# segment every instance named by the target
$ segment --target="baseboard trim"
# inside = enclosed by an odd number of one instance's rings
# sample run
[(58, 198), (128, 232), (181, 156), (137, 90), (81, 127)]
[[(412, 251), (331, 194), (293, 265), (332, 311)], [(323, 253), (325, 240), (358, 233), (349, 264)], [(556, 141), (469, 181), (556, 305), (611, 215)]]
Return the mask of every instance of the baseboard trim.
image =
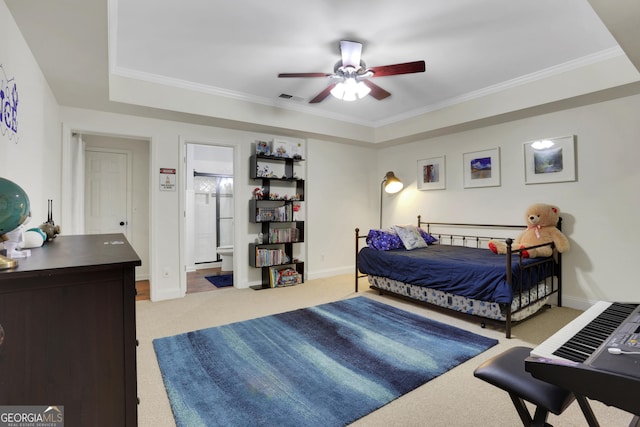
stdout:
[(347, 274), (354, 274), (354, 266), (347, 266), (345, 267), (336, 268), (332, 269), (316, 270), (307, 273), (305, 280), (311, 280), (324, 278)]
[(579, 310), (584, 311), (588, 309), (596, 303), (597, 301), (586, 300), (582, 298), (578, 298), (564, 295), (562, 297), (562, 305), (565, 307), (571, 308)]

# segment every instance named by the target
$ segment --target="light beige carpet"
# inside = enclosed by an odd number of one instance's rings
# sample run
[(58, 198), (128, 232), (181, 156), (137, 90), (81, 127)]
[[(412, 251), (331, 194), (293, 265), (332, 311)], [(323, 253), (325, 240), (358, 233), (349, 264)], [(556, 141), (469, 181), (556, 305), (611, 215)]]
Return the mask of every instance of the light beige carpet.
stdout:
[[(381, 426), (471, 426), (518, 427), (521, 423), (507, 393), (473, 377), (473, 370), (484, 361), (512, 346), (523, 345), (534, 347), (581, 313), (572, 309), (554, 307), (531, 319), (514, 327), (511, 340), (504, 339), (504, 332), (488, 324), (486, 329), (481, 328), (479, 321), (446, 314), (388, 296), (380, 296), (369, 288), (366, 279), (360, 279), (360, 292), (355, 294), (352, 274), (308, 281), (299, 286), (256, 291), (249, 289), (228, 288), (188, 295), (183, 299), (159, 302), (137, 301), (138, 370), (139, 422), (140, 427), (175, 426), (173, 417), (152, 345), (153, 339), (311, 306), (361, 295), (483, 335), (499, 339), (498, 345), (352, 424), (358, 427)], [(602, 426), (627, 426), (632, 418), (631, 414), (591, 401), (596, 416)], [(550, 415), (548, 422), (557, 427), (575, 427), (587, 425), (578, 405), (575, 401), (561, 416)]]

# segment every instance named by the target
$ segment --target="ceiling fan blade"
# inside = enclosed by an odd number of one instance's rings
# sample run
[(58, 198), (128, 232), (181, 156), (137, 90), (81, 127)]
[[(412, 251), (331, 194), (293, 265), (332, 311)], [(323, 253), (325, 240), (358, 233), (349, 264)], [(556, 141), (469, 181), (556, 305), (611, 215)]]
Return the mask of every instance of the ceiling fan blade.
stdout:
[(340, 41), (340, 46), (342, 61), (342, 66), (351, 66), (357, 69), (360, 67), (361, 56), (362, 48), (362, 44), (357, 42), (349, 41)]
[(374, 73), (372, 77), (378, 77), (412, 73), (425, 72), (425, 61), (415, 61), (411, 62), (391, 65), (384, 66), (372, 67), (368, 69)]
[(328, 86), (321, 92), (308, 102), (311, 103), (318, 103), (322, 101), (329, 96), (331, 91), (337, 84), (338, 83), (333, 83)]
[(370, 95), (376, 99), (379, 100), (385, 99), (391, 95), (392, 94), (374, 83), (368, 80), (364, 79), (365, 80), (362, 80), (366, 86), (368, 86), (371, 90), (369, 94)]
[(332, 76), (332, 74), (324, 73), (282, 73), (277, 75), (279, 78), (296, 77), (328, 77)]

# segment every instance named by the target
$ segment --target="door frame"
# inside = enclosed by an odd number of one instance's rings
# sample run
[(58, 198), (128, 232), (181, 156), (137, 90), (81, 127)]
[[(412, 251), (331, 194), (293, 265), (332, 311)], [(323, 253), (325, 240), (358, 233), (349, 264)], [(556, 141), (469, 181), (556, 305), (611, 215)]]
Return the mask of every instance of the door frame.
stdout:
[[(126, 221), (124, 234), (130, 242), (131, 241), (132, 231), (135, 224), (132, 224), (133, 212), (132, 213), (133, 197), (133, 179), (132, 175), (133, 171), (132, 166), (132, 151), (123, 149), (114, 149), (102, 147), (96, 147), (90, 146), (84, 148), (84, 156), (86, 161), (86, 153), (89, 151), (106, 153), (123, 154), (126, 156), (126, 168), (127, 172), (126, 187)], [(86, 167), (85, 169), (85, 181), (86, 179)], [(87, 201), (85, 197), (85, 209)], [(85, 196), (87, 190), (85, 187)]]
[[(136, 280), (149, 280), (151, 285), (151, 301), (158, 292), (154, 284), (156, 259), (157, 255), (153, 243), (155, 239), (153, 235), (154, 225), (156, 220), (152, 212), (152, 208), (155, 204), (156, 195), (154, 191), (155, 175), (151, 175), (155, 150), (157, 149), (156, 144), (151, 136), (140, 134), (120, 133), (109, 130), (105, 130), (105, 126), (80, 126), (63, 121), (62, 126), (62, 156), (60, 221), (63, 225), (62, 234), (68, 234), (65, 230), (64, 224), (69, 223), (74, 218), (71, 210), (72, 178), (72, 140), (74, 132), (83, 135), (94, 135), (119, 139), (144, 140), (147, 144), (144, 156), (148, 165), (148, 197), (145, 205), (148, 210), (147, 217), (139, 220), (146, 220), (148, 233), (145, 239), (137, 240), (133, 239), (129, 241), (139, 246), (143, 251), (142, 258), (143, 264), (148, 267), (143, 271), (136, 267)], [(129, 177), (133, 181), (133, 173), (128, 173)], [(135, 229), (140, 230), (140, 222)], [(133, 208), (132, 202), (128, 205)], [(133, 162), (132, 156), (128, 157)]]
[[(238, 157), (239, 149), (235, 143), (227, 141), (219, 141), (213, 140), (205, 141), (190, 139), (180, 136), (179, 139), (179, 156), (180, 156), (178, 180), (180, 226), (179, 229), (179, 261), (180, 265), (179, 272), (179, 284), (180, 292), (182, 297), (186, 296), (187, 286), (187, 256), (186, 235), (187, 231), (186, 222), (186, 201), (187, 196), (186, 187), (187, 161), (187, 145), (190, 144), (230, 148), (234, 151), (232, 152), (233, 166), (233, 185), (234, 215), (236, 215), (238, 207), (237, 205), (238, 201), (236, 196), (237, 184), (235, 178), (238, 174), (239, 161)], [(237, 275), (237, 266), (236, 245), (238, 241), (238, 231), (234, 220), (234, 246), (233, 269), (234, 283), (236, 283)]]

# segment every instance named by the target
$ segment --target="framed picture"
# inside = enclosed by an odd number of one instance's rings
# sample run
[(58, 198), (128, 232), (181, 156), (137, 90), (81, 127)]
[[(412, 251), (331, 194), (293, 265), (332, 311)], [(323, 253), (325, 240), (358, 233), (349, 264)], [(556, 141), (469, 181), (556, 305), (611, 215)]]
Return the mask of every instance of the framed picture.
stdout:
[(419, 160), (417, 164), (417, 186), (418, 190), (428, 190), (445, 189), (445, 156), (441, 156), (423, 160)]
[(262, 155), (267, 156), (271, 155), (271, 142), (265, 141), (256, 141), (256, 154), (258, 155)]
[(525, 184), (533, 184), (559, 182), (576, 181), (575, 153), (575, 135), (569, 136), (530, 141), (524, 144), (525, 178)]
[(274, 139), (272, 143), (271, 155), (276, 157), (280, 157), (287, 158), (292, 157), (290, 152), (291, 150), (291, 145), (289, 141)]
[(500, 186), (500, 152), (499, 148), (492, 149), (468, 153), (463, 154), (464, 188), (470, 188), (483, 187)]

